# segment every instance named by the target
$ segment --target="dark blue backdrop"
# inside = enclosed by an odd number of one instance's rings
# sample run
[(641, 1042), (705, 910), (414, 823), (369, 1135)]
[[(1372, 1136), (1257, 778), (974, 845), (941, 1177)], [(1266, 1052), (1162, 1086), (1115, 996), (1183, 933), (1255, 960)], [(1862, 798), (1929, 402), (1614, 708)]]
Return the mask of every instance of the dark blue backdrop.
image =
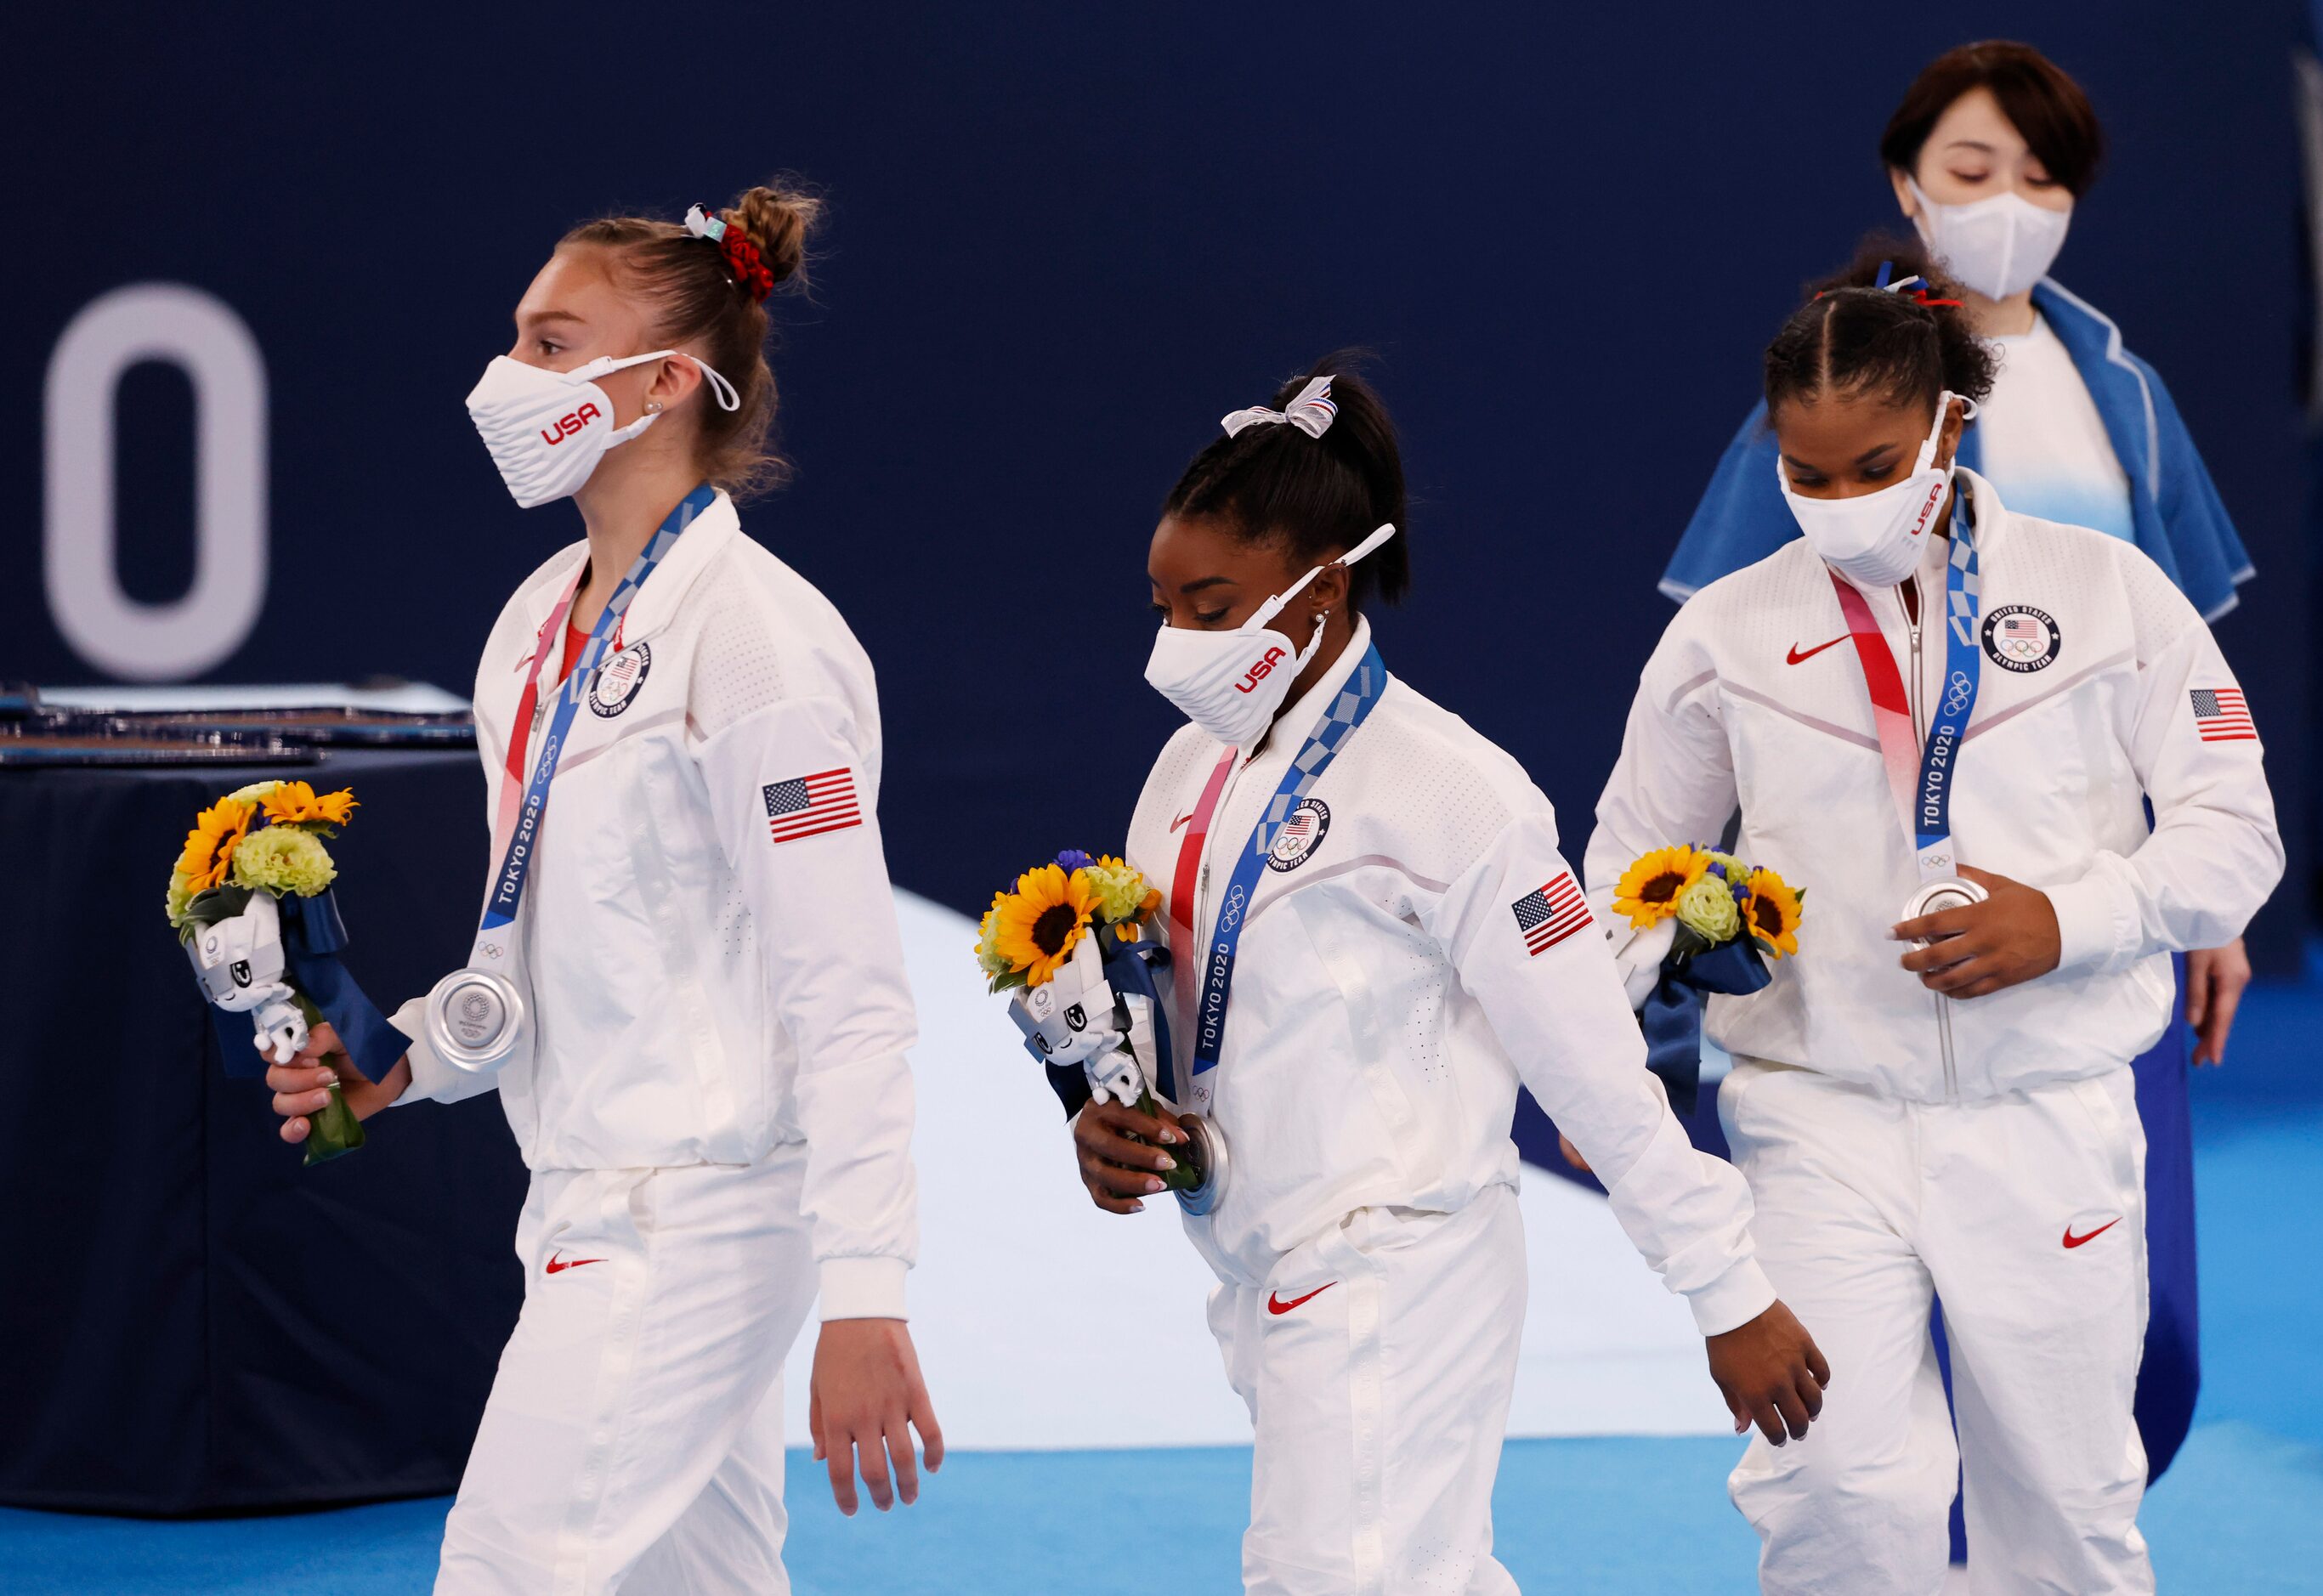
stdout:
[[(1149, 637), (1141, 558), (1154, 502), (1219, 416), (1337, 342), (1372, 344), (1409, 441), (1418, 598), (1382, 628), (1395, 668), (1523, 757), (1564, 812), (1577, 851), (1639, 665), (1669, 611), (1653, 581), (1755, 382), (1755, 354), (1806, 277), (1893, 212), (1872, 145), (1901, 85), (1937, 49), (1988, 32), (2032, 39), (2081, 77), (2105, 115), (2115, 157), (2077, 220), (2059, 275), (2114, 316), (2171, 381), (2262, 573), (2222, 631), (2264, 728), (2284, 812), (2301, 812), (2307, 638), (2292, 362), (2294, 156), (2289, 61), (2297, 6), (2025, 4), (1740, 14), (1731, 5), (1234, 8), (650, 6), (577, 2), (508, 19), (368, 11), (359, 26), (216, 11), (42, 8), (9, 51), (13, 311), (0, 350), (0, 474), (15, 485), (22, 548), (38, 557), (42, 373), (60, 329), (96, 294), (133, 280), (183, 280), (223, 297), (255, 330), (271, 381), (272, 579), (262, 628), (213, 674), (234, 681), (405, 673), (465, 690), (482, 637), (512, 582), (579, 526), (571, 508), (513, 509), (460, 408), (546, 248), (572, 220), (612, 206), (671, 215), (787, 167), (827, 187), (833, 204), (815, 304), (791, 307), (779, 367), (799, 482), (747, 523), (839, 601), (879, 665), (890, 737), (885, 815), (899, 880), (969, 908), (1009, 869), (1062, 843), (1113, 844), (1169, 712), (1137, 680)], [(122, 385), (122, 580), (137, 597), (166, 599), (190, 578), (188, 385), (150, 366)], [(94, 680), (51, 624), (38, 581), (0, 586), (0, 676)], [(1015, 735), (1061, 711), (1079, 740)]]

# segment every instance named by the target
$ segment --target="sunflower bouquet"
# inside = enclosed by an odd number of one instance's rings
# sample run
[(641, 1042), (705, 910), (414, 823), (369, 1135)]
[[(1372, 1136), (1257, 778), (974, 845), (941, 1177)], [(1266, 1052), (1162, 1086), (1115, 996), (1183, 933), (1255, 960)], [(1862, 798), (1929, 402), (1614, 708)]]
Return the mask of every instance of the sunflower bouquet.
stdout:
[(1805, 891), (1791, 887), (1779, 874), (1706, 847), (1685, 844), (1650, 850), (1633, 863), (1618, 880), (1612, 906), (1640, 937), (1668, 937), (1660, 962), (1661, 978), (1701, 991), (1740, 995), (1763, 988), (1772, 979), (1764, 961), (1795, 955)]
[[(1158, 1070), (1170, 1048), (1166, 1015), (1154, 975), (1168, 968), (1169, 952), (1146, 932), (1162, 900), (1141, 873), (1117, 858), (1069, 850), (1018, 876), (1013, 888), (997, 893), (981, 922), (974, 952), (992, 992), (1010, 994), (1010, 1010), (1029, 1050), (1053, 1071), (1079, 1065), (1094, 1100), (1119, 1102), (1150, 1114), (1157, 1110), (1145, 1059)], [(1159, 1177), (1183, 1197), (1202, 1188), (1210, 1172), (1197, 1155)]]
[[(199, 812), (170, 873), (164, 906), (209, 1002), (223, 1011), (251, 1015), (257, 1051), (276, 1063), (288, 1063), (312, 1029), (330, 1019), (344, 1036), (375, 1032), (345, 1006), (350, 996), (375, 1016), (336, 964), (345, 937), (328, 894), (337, 871), (324, 840), (335, 837), (358, 804), (350, 789), (321, 795), (304, 781), (265, 781), (238, 789)], [(304, 1160), (310, 1165), (362, 1147), (365, 1133), (334, 1083), (328, 1107), (313, 1116)]]

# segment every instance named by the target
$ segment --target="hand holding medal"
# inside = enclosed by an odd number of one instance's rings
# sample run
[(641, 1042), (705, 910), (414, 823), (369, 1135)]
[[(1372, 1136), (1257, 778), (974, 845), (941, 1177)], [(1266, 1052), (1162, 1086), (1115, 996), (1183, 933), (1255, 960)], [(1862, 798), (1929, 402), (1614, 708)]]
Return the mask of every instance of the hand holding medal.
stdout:
[(1907, 917), (1892, 929), (1896, 939), (1918, 944), (1899, 961), (1931, 990), (1955, 998), (1972, 998), (2034, 979), (2058, 968), (2061, 938), (2053, 905), (2043, 891), (2009, 878), (1963, 866), (1961, 881), (1929, 884), (1907, 904)]

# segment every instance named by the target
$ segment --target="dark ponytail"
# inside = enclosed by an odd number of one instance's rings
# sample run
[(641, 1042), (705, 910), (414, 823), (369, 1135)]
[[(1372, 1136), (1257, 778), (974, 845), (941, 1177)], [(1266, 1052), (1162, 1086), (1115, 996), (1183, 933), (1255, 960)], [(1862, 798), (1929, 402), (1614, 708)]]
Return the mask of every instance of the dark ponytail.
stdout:
[(1357, 371), (1364, 358), (1359, 351), (1341, 350), (1326, 356), (1305, 373), (1284, 382), (1266, 403), (1282, 410), (1316, 377), (1328, 376), (1336, 417), (1318, 439), (1290, 425), (1256, 425), (1215, 439), (1190, 462), (1162, 508), (1165, 516), (1222, 522), (1245, 542), (1280, 541), (1300, 564), (1318, 564), (1327, 552), (1350, 550), (1382, 523), (1394, 523), (1398, 534), (1350, 569), (1350, 607), (1358, 610), (1373, 592), (1391, 604), (1400, 601), (1409, 583), (1405, 481), (1393, 426), (1378, 395)]
[[(1794, 313), (1765, 353), (1764, 391), (1769, 412), (1787, 402), (1811, 402), (1828, 393), (1878, 394), (1895, 405), (1932, 408), (1945, 390), (1980, 403), (1991, 389), (1997, 364), (1994, 352), (1970, 328), (1960, 306), (1962, 290), (1935, 265), (1920, 243), (1876, 236), (1866, 243), (1848, 270), (1812, 286), (1808, 300)], [(1904, 282), (1916, 276), (1922, 280), (1900, 291), (1878, 284)]]

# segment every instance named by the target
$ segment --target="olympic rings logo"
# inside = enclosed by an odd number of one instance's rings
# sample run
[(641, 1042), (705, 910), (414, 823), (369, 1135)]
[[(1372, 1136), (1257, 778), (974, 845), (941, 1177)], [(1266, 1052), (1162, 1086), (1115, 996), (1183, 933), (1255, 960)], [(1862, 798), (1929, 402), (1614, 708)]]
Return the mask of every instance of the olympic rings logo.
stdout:
[(1942, 712), (1949, 718), (1959, 716), (1966, 711), (1973, 702), (1974, 688), (1965, 673), (1955, 671), (1951, 678)]

